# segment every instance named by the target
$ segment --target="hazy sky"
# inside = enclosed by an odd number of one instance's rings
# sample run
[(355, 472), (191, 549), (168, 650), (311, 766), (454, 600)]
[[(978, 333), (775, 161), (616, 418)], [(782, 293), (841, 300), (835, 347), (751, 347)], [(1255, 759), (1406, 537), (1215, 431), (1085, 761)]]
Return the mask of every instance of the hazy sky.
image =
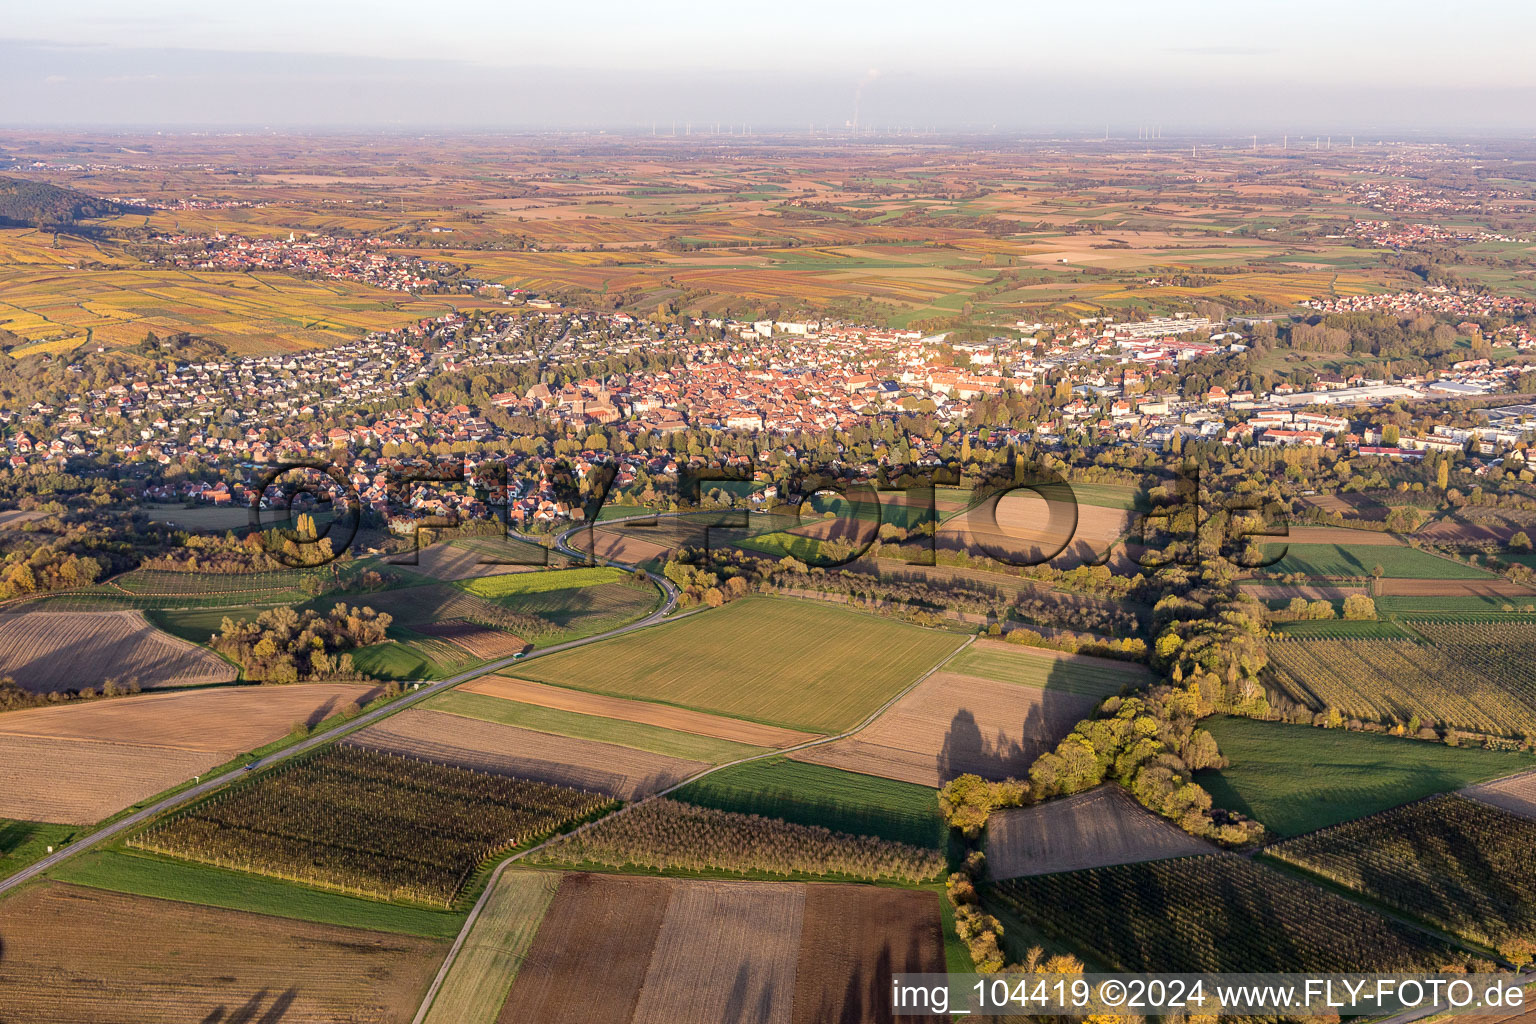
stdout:
[(0, 0), (0, 124), (397, 125), (415, 127), (642, 126), (654, 121), (751, 122), (760, 128), (840, 124), (858, 115), (863, 124), (1019, 129), (1082, 127), (1107, 121), (1121, 134), (1153, 119), (1173, 129), (1421, 129), (1536, 134), (1536, 74), (1529, 56), (1536, 4), (1518, 0), (1427, 3), (1422, 0), (1176, 0), (1093, 3), (782, 0), (772, 3), (589, 0), (538, 5), (477, 0), (268, 0), (230, 5), (197, 0)]

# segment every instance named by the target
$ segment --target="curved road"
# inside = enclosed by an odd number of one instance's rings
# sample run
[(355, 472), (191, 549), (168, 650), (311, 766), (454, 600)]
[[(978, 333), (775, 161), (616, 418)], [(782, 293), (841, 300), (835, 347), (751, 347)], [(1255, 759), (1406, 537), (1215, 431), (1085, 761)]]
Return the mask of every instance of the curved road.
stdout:
[[(634, 566), (610, 561), (611, 567), (642, 572), (661, 589), (666, 598), (662, 607), (641, 619), (604, 633), (551, 646), (522, 656), (501, 659), (441, 681), (420, 684), (421, 688), (294, 745), (260, 759), (242, 769), (223, 774), (165, 798), (70, 844), (0, 881), (0, 893), (4, 893), (33, 879), (63, 862), (128, 831), (156, 816), (243, 779), (253, 770), (266, 768), (305, 753), (467, 681), (527, 661), (652, 626), (662, 621), (676, 608), (681, 593), (669, 579)], [(561, 551), (584, 559), (591, 556), (566, 546), (566, 538), (583, 527), (579, 526), (565, 531), (555, 541)]]

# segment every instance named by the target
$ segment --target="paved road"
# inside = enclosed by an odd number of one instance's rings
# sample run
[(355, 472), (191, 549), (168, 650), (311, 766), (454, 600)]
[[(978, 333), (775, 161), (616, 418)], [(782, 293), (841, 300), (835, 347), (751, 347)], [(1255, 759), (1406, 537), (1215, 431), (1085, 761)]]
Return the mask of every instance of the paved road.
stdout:
[[(160, 814), (192, 801), (246, 777), (250, 771), (270, 766), (303, 754), (467, 681), (523, 662), (655, 625), (676, 608), (680, 592), (672, 581), (646, 571), (647, 576), (662, 589), (665, 599), (663, 606), (641, 620), (607, 632), (541, 649), (518, 658), (507, 657), (438, 682), (424, 682), (420, 688), (382, 707), (370, 711), (255, 762), (247, 769), (230, 772), (200, 783), (161, 800), (99, 830), (58, 849), (52, 854), (0, 881), (1, 894), (33, 879), (63, 862), (128, 831)], [(567, 553), (586, 555), (564, 547), (565, 538), (575, 530), (569, 530), (557, 541)], [(637, 567), (611, 563), (615, 567), (633, 571)]]

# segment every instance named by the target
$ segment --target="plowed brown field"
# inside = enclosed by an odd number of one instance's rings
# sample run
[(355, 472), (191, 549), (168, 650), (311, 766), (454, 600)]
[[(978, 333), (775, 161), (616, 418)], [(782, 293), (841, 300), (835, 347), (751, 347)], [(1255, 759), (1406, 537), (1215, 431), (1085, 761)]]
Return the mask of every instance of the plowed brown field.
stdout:
[(226, 1021), (302, 1021), (317, 1024), (395, 1024), (410, 1021), (447, 944), (409, 936), (337, 927), (49, 883), (0, 902), (0, 1015), (8, 1022), (75, 1024), (82, 1021), (153, 1021), (159, 1024), (207, 1024)]
[(0, 817), (87, 825), (286, 734), (295, 721), (311, 726), (353, 702), (369, 700), (378, 690), (357, 684), (298, 684), (291, 686), (256, 686), (134, 696), (9, 712), (0, 717), (0, 775), (7, 781), (0, 789)]
[(135, 681), (143, 688), (196, 685), (235, 680), (236, 668), (207, 651), (153, 628), (138, 611), (68, 612), (22, 611), (0, 613), (0, 675), (9, 675), (27, 691), (42, 693), (98, 686), (109, 678), (125, 683)]

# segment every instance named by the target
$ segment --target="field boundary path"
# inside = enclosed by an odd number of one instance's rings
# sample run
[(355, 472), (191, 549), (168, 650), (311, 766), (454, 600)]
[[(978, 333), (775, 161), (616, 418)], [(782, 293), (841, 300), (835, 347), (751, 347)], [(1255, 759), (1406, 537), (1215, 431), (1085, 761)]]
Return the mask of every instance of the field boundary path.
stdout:
[(243, 769), (227, 772), (168, 797), (58, 849), (53, 853), (0, 881), (0, 895), (19, 887), (64, 862), (161, 814), (246, 778), (256, 768), (266, 768), (306, 753), (463, 683), (530, 660), (621, 635), (661, 623), (676, 608), (680, 593), (677, 587), (663, 576), (646, 572), (647, 577), (660, 587), (665, 597), (663, 605), (642, 619), (603, 633), (559, 644), (520, 656), (509, 656), (440, 681), (420, 683), (421, 688), (383, 706), (367, 712), (283, 750), (257, 760)]
[(759, 760), (770, 759), (814, 746), (835, 742), (855, 735), (872, 724), (900, 700), (970, 647), (976, 637), (968, 636), (964, 642), (872, 712), (854, 727), (836, 735), (819, 737), (792, 746), (774, 750), (709, 767), (664, 789), (569, 831), (552, 836), (529, 848), (509, 856), (495, 868), (484, 890), (474, 905), (425, 996), (412, 1024), (423, 1024), (440, 989), (470, 934), (501, 875), (509, 866), (550, 845), (582, 832), (652, 800), (658, 799), (718, 771)]

